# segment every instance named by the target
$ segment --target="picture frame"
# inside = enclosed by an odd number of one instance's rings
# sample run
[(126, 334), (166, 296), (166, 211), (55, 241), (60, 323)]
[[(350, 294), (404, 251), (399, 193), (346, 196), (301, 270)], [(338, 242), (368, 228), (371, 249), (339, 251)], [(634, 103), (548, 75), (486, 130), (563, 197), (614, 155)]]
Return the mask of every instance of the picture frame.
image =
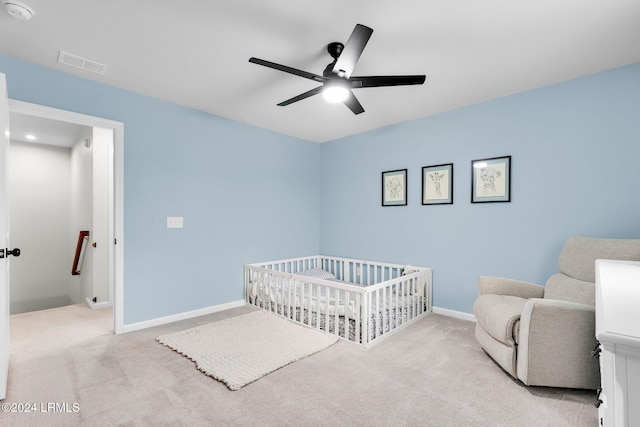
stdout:
[(407, 169), (399, 169), (401, 170), (386, 171), (382, 173), (382, 206), (407, 206)]
[(483, 159), (472, 160), (471, 165), (471, 174), (472, 178), (471, 193), (471, 203), (478, 203), (505, 202), (511, 202), (511, 156), (503, 156)]
[(453, 171), (454, 167), (453, 163), (425, 166), (422, 169), (422, 205), (453, 204)]

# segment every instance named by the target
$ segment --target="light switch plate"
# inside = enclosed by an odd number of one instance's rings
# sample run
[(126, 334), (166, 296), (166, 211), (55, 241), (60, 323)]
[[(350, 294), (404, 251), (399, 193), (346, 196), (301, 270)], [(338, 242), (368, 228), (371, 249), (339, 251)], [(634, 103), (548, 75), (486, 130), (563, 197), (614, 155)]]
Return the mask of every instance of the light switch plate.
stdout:
[(183, 228), (183, 217), (167, 217), (167, 228)]

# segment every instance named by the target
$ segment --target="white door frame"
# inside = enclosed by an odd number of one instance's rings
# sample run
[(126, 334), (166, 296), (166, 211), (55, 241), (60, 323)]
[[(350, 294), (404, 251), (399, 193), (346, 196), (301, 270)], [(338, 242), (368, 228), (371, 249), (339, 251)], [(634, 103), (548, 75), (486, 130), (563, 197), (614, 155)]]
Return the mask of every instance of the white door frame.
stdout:
[[(0, 169), (0, 215), (0, 249), (4, 251), (10, 247), (9, 234), (8, 202), (7, 185), (8, 175), (7, 171), (8, 159), (9, 131), (9, 118), (6, 81), (5, 75), (0, 72), (0, 133)], [(0, 400), (6, 399), (9, 363), (10, 328), (9, 324), (10, 310), (10, 260), (4, 254), (5, 259), (0, 264)]]
[(124, 123), (116, 121), (35, 104), (9, 99), (8, 104), (10, 113), (16, 113), (77, 124), (85, 126), (112, 129), (114, 134), (114, 168), (113, 172), (114, 184), (114, 196), (113, 217), (115, 242), (111, 242), (114, 256), (114, 264), (111, 272), (114, 280), (110, 281), (113, 285), (113, 289), (110, 289), (110, 293), (113, 297), (114, 323), (114, 334), (120, 334), (124, 332), (124, 315), (123, 310), (124, 306), (123, 289), (123, 249), (124, 245), (123, 232), (123, 208), (124, 196), (123, 191), (124, 167)]

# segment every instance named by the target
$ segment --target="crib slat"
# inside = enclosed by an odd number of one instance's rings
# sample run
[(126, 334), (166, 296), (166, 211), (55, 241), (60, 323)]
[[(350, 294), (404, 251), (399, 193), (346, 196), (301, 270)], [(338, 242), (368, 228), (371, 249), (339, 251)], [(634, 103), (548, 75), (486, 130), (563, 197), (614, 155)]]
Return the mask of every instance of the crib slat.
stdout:
[(362, 314), (362, 318), (363, 326), (362, 324), (363, 332), (363, 336), (362, 341), (363, 345), (369, 344), (370, 340), (370, 325), (371, 321), (369, 312), (369, 308), (371, 304), (371, 293), (367, 292), (363, 295)]
[(282, 297), (280, 301), (281, 309), (283, 318), (284, 317), (286, 317), (287, 308), (286, 306), (289, 300), (290, 300), (291, 290), (292, 286), (286, 286), (282, 285), (281, 290)]
[[(283, 308), (283, 313), (290, 319), (292, 318), (291, 311), (292, 306), (293, 308), (293, 298), (295, 298), (296, 289), (295, 285), (291, 279), (284, 279), (284, 281), (288, 281), (289, 283), (286, 299), (282, 300), (287, 302), (285, 308)], [(284, 282), (282, 288), (282, 293), (285, 293), (284, 286)], [(293, 263), (288, 267), (293, 269)], [(284, 306), (285, 304), (281, 304)]]
[(401, 323), (406, 323), (405, 318), (406, 313), (408, 312), (409, 304), (409, 287), (407, 282), (405, 281), (403, 285), (403, 291), (404, 295), (403, 302), (401, 309), (401, 319), (402, 319)]
[[(272, 275), (270, 279), (272, 278), (275, 279), (272, 284), (271, 280), (270, 282), (269, 295), (270, 296), (277, 302), (277, 283), (278, 277)], [(269, 306), (271, 311), (277, 313), (277, 305), (273, 302), (269, 302)]]
[(257, 280), (256, 289), (256, 301), (253, 303), (259, 307), (261, 307), (262, 301), (264, 301), (264, 298), (262, 294), (263, 283), (264, 283), (262, 279), (262, 272), (258, 271), (255, 279)]
[(410, 305), (409, 296), (409, 283), (405, 281), (404, 289), (405, 295), (404, 302), (402, 310), (402, 322), (406, 324), (406, 317), (405, 317), (409, 310), (409, 303)]
[(271, 293), (271, 281), (273, 276), (270, 274), (265, 274), (266, 282), (263, 288), (265, 293), (263, 301), (264, 301), (263, 304), (264, 308), (270, 310), (268, 311), (273, 311), (271, 305), (270, 298), (272, 294)]
[(324, 328), (325, 332), (329, 333), (329, 325), (328, 327), (329, 321), (329, 300), (328, 289), (326, 289), (323, 285), (322, 287), (325, 291), (325, 301), (324, 299), (325, 305), (325, 306)]
[[(334, 289), (334, 333), (336, 336), (340, 336), (339, 333), (339, 289)], [(329, 293), (331, 289), (327, 288), (327, 293)]]
[(360, 342), (361, 338), (360, 321), (362, 315), (360, 306), (361, 302), (361, 294), (357, 292), (355, 296), (354, 315), (355, 319), (354, 326), (354, 342)]
[(320, 285), (316, 284), (315, 286), (316, 292), (316, 296), (314, 299), (315, 302), (316, 324), (317, 329), (321, 329), (321, 309), (320, 302), (321, 294), (320, 296), (321, 290), (321, 289)]
[(312, 298), (313, 294), (313, 287), (316, 286), (312, 283), (309, 283), (309, 287), (307, 290), (307, 319), (309, 326), (313, 326), (313, 318), (311, 315), (313, 308), (312, 304), (313, 304)]
[(418, 279), (418, 289), (420, 294), (419, 303), (419, 314), (423, 313), (425, 309), (425, 304), (424, 300), (425, 296), (423, 276), (419, 276)]
[(268, 281), (267, 274), (263, 272), (259, 272), (260, 279), (258, 291), (260, 298), (260, 307), (266, 309), (265, 304), (266, 304), (265, 291), (266, 286), (268, 286)]
[(384, 334), (387, 330), (386, 325), (388, 322), (388, 315), (386, 315), (385, 311), (387, 306), (386, 301), (387, 291), (386, 293), (386, 288), (384, 288), (379, 291), (382, 293), (382, 305), (380, 310), (381, 312), (382, 334)]
[(278, 289), (276, 284), (274, 287), (275, 307), (275, 311), (276, 313), (284, 315), (285, 314), (281, 313), (282, 309), (282, 302), (284, 299), (284, 286), (281, 286), (279, 290)]
[(376, 305), (376, 299), (377, 293), (374, 291), (370, 293), (371, 297), (369, 319), (368, 319), (371, 323), (371, 327), (369, 333), (370, 339), (374, 339), (377, 335), (377, 313), (378, 309)]
[(393, 311), (394, 309), (393, 325), (394, 329), (398, 327), (399, 326), (398, 321), (398, 316), (400, 301), (400, 286), (396, 285), (394, 289), (394, 296)]
[(388, 322), (388, 328), (390, 332), (394, 327), (393, 324), (392, 312), (393, 300), (393, 291), (391, 286), (390, 286), (386, 289), (388, 289), (388, 302), (387, 306), (388, 316), (387, 314)]
[(419, 305), (419, 297), (417, 280), (415, 277), (411, 279), (411, 299), (412, 303), (411, 318), (412, 319), (417, 316), (417, 313)]
[(345, 290), (344, 293), (345, 296), (344, 301), (344, 324), (345, 322), (344, 331), (344, 338), (348, 340), (349, 340), (350, 324), (350, 296), (351, 292)]
[[(267, 309), (271, 312), (270, 299), (269, 301), (271, 282), (271, 275), (267, 273), (266, 272), (264, 276), (265, 282), (263, 286), (263, 308)], [(268, 308), (267, 304), (269, 304)]]
[[(300, 303), (303, 302), (304, 288), (302, 284), (298, 284), (296, 280), (296, 283), (289, 286), (290, 294), (291, 292), (291, 297), (289, 302), (290, 304), (288, 310), (288, 318), (296, 320), (296, 307), (300, 307)], [(300, 317), (299, 321), (304, 321)]]
[(407, 320), (411, 320), (416, 316), (417, 304), (417, 300), (418, 296), (416, 291), (417, 289), (415, 278), (410, 279), (409, 292), (409, 300), (410, 304), (409, 308), (407, 312)]
[(301, 290), (299, 298), (299, 303), (292, 309), (298, 311), (300, 320), (301, 323), (309, 325), (311, 320), (308, 316), (306, 323), (305, 320), (305, 307), (307, 307), (310, 301), (309, 296), (311, 292), (312, 284), (307, 284), (309, 285), (305, 287), (304, 285), (301, 286)]
[(401, 316), (404, 297), (404, 289), (403, 282), (400, 282), (398, 286), (398, 301), (395, 314), (396, 316), (396, 323), (397, 323), (396, 327), (399, 327), (402, 323), (402, 314)]
[(426, 297), (427, 299), (426, 285), (425, 281), (423, 277), (424, 276), (420, 276), (419, 286), (420, 286), (421, 297), (421, 301), (420, 306), (421, 310), (420, 314), (424, 313), (427, 309), (427, 304)]
[(413, 281), (411, 278), (408, 282), (408, 288), (407, 286), (408, 291), (407, 302), (406, 317), (407, 321), (411, 319), (412, 317), (412, 313), (414, 301), (413, 294)]

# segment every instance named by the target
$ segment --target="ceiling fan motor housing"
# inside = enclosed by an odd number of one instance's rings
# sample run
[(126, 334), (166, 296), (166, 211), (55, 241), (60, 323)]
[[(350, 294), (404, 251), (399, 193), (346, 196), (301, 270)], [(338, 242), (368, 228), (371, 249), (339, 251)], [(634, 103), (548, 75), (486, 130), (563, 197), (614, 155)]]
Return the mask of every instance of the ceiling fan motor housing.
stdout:
[(344, 44), (343, 44), (339, 42), (332, 42), (327, 46), (327, 50), (329, 54), (330, 54), (332, 58), (337, 59), (340, 55), (342, 52), (344, 48)]

